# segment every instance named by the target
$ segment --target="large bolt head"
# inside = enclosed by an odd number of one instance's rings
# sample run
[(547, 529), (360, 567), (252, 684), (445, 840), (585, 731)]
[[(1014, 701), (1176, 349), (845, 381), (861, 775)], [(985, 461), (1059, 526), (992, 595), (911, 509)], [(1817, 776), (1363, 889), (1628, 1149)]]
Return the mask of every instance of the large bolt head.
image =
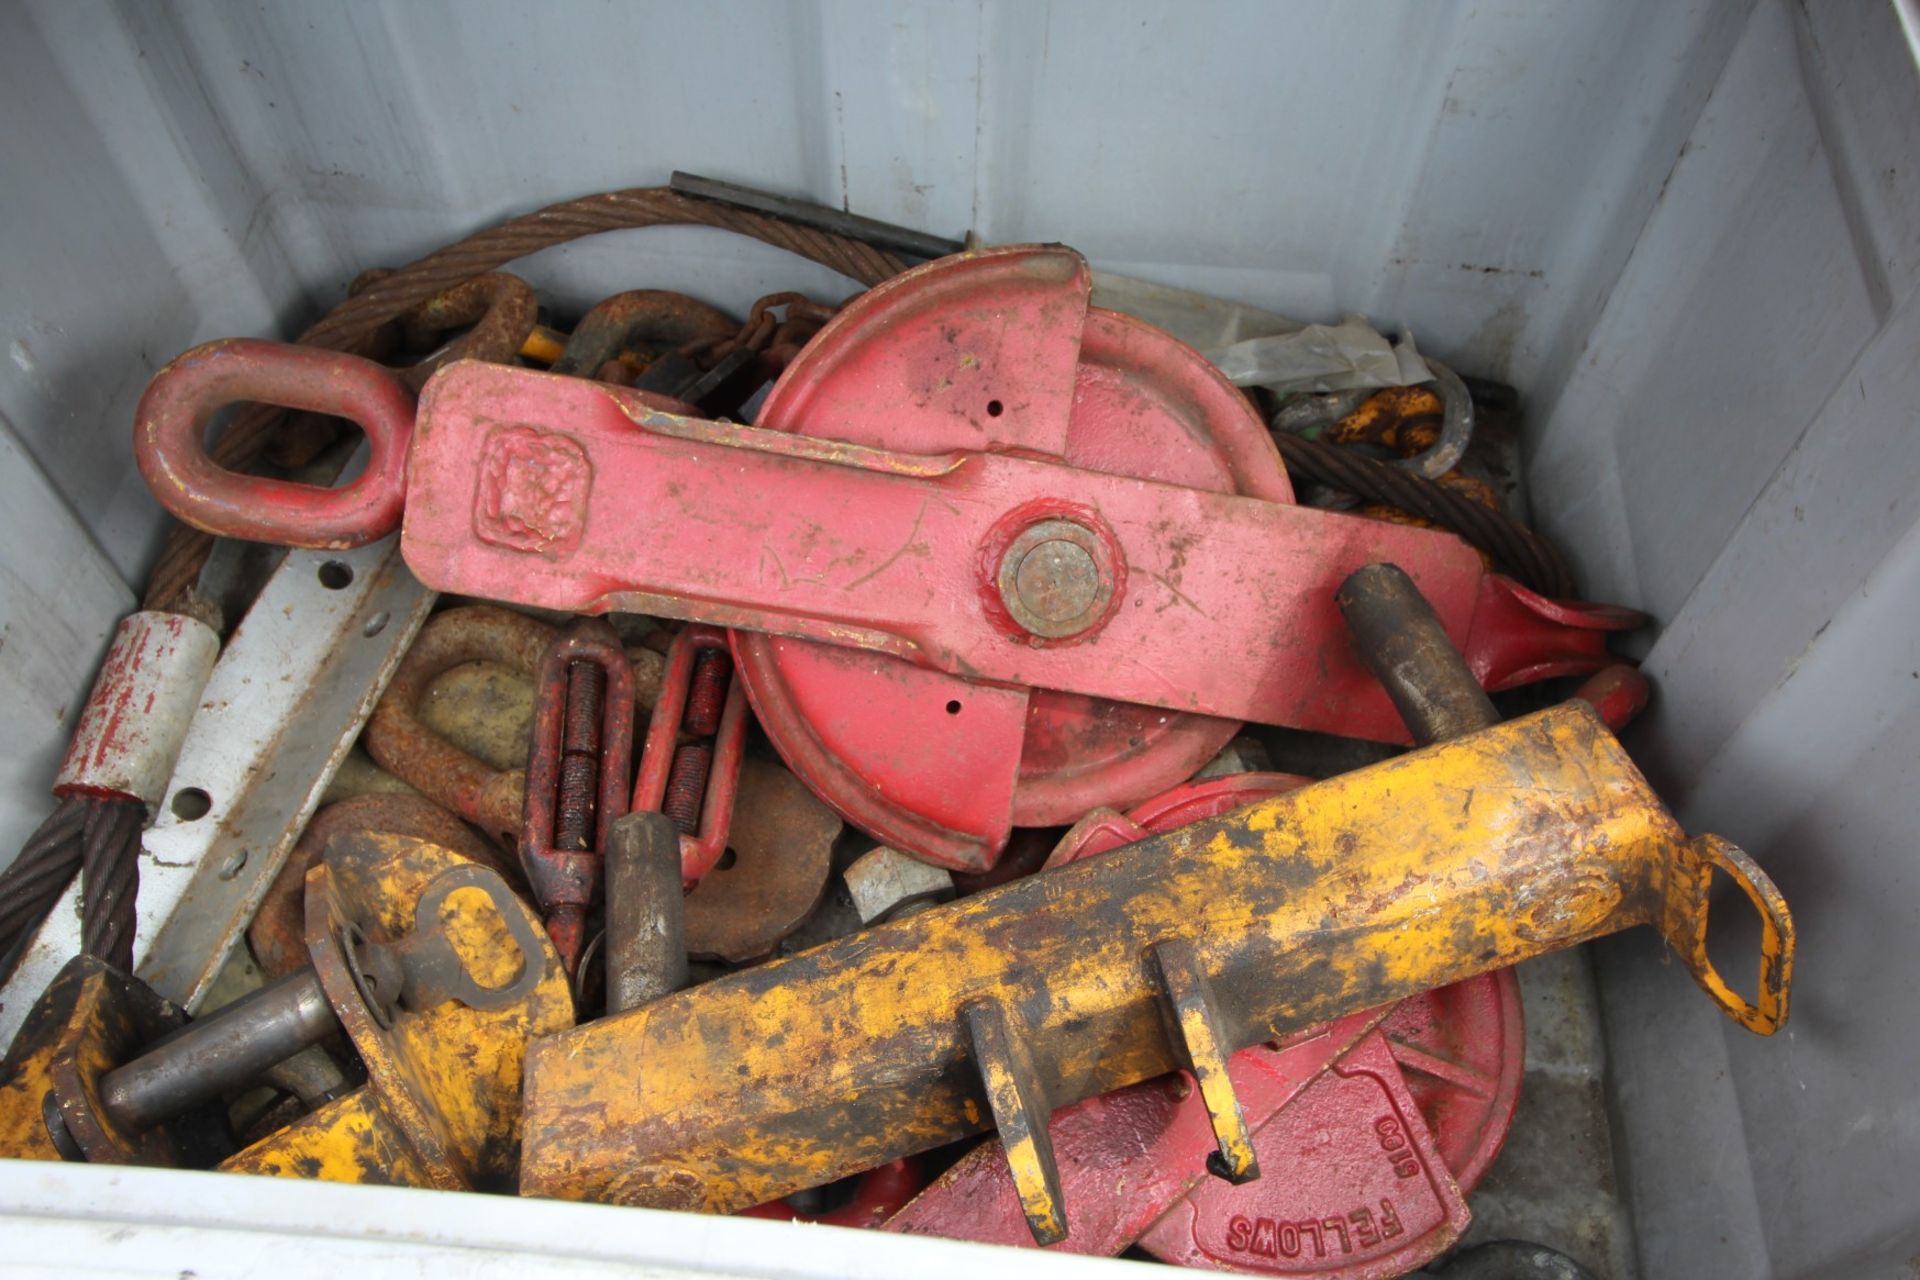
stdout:
[(1014, 621), (1037, 638), (1056, 639), (1073, 636), (1093, 626), (1104, 614), (1115, 590), (1106, 549), (1096, 533), (1068, 519), (1041, 520), (1019, 534), (1001, 557), (996, 583), (1002, 602)]

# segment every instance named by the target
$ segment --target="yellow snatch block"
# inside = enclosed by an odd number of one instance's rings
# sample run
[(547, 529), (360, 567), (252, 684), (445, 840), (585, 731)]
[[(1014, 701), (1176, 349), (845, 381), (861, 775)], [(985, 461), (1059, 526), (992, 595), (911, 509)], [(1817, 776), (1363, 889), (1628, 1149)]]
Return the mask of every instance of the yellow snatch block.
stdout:
[[(1742, 851), (1712, 835), (1689, 840), (1591, 709), (1574, 703), (1478, 732), (1027, 880), (838, 940), (537, 1042), (528, 1055), (521, 1188), (523, 1194), (726, 1213), (769, 1201), (997, 1126), (1030, 1224), (1042, 1244), (1063, 1238), (1068, 1224), (1045, 1135), (1050, 1109), (1184, 1067), (1194, 1071), (1213, 1121), (1224, 1176), (1258, 1176), (1224, 1063), (1234, 1050), (1629, 927), (1650, 924), (1665, 935), (1710, 997), (1742, 1025), (1766, 1035), (1785, 1021), (1793, 948), (1792, 924), (1779, 893)], [(1707, 893), (1715, 868), (1734, 878), (1761, 913), (1764, 929), (1756, 1002), (1749, 1004), (1723, 982), (1706, 955)]]
[[(409, 837), (359, 834), (337, 838), (307, 877), (307, 945), (323, 987), (367, 1070), (367, 1084), (223, 1161), (221, 1170), (351, 1182), (463, 1189), (511, 1189), (518, 1162), (521, 1072), (529, 1040), (572, 1025), (574, 1013), (568, 982), (537, 915), (506, 888), (497, 875), (448, 850)], [(409, 971), (419, 969), (419, 938), (437, 939), (431, 994), (388, 1010), (365, 997), (354, 963), (354, 943), (361, 938), (412, 952)]]

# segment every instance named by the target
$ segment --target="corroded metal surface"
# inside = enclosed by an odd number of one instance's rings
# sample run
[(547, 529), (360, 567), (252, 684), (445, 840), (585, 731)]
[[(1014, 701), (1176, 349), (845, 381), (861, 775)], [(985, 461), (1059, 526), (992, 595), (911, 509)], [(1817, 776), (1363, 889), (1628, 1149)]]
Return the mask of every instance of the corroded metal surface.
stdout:
[(590, 378), (628, 347), (643, 342), (677, 348), (691, 344), (712, 343), (733, 336), (739, 329), (738, 323), (722, 311), (687, 295), (661, 290), (632, 290), (607, 297), (587, 312), (576, 325), (550, 367), (553, 373)]
[[(461, 367), (436, 380), (422, 404), (406, 538), (415, 569), (446, 588), (570, 610), (642, 609), (740, 627), (735, 647), (761, 720), (789, 763), (842, 813), (891, 845), (963, 870), (989, 865), (1013, 822), (1067, 821), (1092, 805), (1153, 794), (1189, 771), (1147, 778), (1148, 740), (1183, 716), (1241, 719), (1393, 740), (1404, 731), (1350, 656), (1328, 598), (1336, 581), (1364, 562), (1390, 558), (1420, 580), (1454, 638), (1499, 685), (1600, 665), (1607, 631), (1638, 616), (1557, 605), (1490, 588), (1472, 553), (1451, 535), (1291, 507), (1269, 443), (1231, 388), (1216, 387), (1222, 407), (1177, 418), (1191, 439), (1224, 438), (1223, 421), (1247, 420), (1280, 491), (1262, 491), (1238, 455), (1189, 457), (1167, 444), (1168, 468), (1144, 467), (1111, 436), (1082, 440), (1085, 421), (1169, 421), (1169, 406), (1212, 405), (1202, 378), (1172, 379), (1162, 367), (1198, 359), (1160, 335), (1087, 308), (1083, 263), (1067, 250), (1026, 247), (965, 256), (913, 272), (847, 306), (819, 335), (771, 393), (760, 416), (779, 433), (658, 413), (611, 387), (552, 381), (524, 371)], [(1108, 736), (1130, 748), (1109, 759), (1075, 750), (1114, 702), (1157, 709), (1156, 726)], [(1034, 715), (1034, 691), (1092, 701), (1079, 715)], [(1030, 770), (1078, 802), (1041, 818)], [(716, 514), (701, 476), (728, 475), (730, 506)], [(954, 786), (928, 782), (935, 743)], [(1052, 761), (1025, 746), (1036, 736), (1064, 742)], [(1017, 351), (998, 337), (1016, 324), (1024, 339)]]
[(99, 1081), (97, 1092), (101, 1111), (115, 1124), (130, 1132), (144, 1132), (250, 1084), (274, 1067), (337, 1031), (339, 1024), (312, 968), (307, 968), (271, 981), (138, 1052), (138, 1056), (114, 1066)]
[[(1404, 1271), (1441, 1254), (1457, 1240), (1468, 1218), (1464, 1197), (1484, 1173), (1512, 1121), (1524, 1058), (1518, 985), (1511, 970), (1502, 970), (1292, 1035), (1284, 1044), (1257, 1044), (1234, 1055), (1228, 1068), (1265, 1175), (1239, 1186), (1207, 1175), (1215, 1144), (1204, 1100), (1186, 1074), (1145, 1083), (1060, 1108), (1048, 1123), (1076, 1228), (1057, 1250), (1113, 1255), (1135, 1242), (1156, 1255), (1192, 1265), (1361, 1280)], [(1018, 1246), (1033, 1244), (1001, 1145), (990, 1139), (971, 1150), (887, 1225), (887, 1229)], [(1296, 789), (1307, 780), (1282, 774), (1234, 774), (1184, 785), (1129, 812), (1075, 826), (1048, 864), (1056, 866)]]
[[(872, 291), (836, 315), (781, 378), (761, 410), (777, 432), (688, 417), (640, 391), (465, 360), (448, 367), (426, 389), (406, 470), (408, 561), (438, 588), (569, 612), (639, 609), (781, 636), (736, 645), (761, 719), (789, 762), (843, 814), (897, 847), (966, 871), (990, 865), (1014, 823), (1065, 822), (1095, 804), (1129, 801), (1164, 788), (1218, 748), (1238, 718), (1392, 740), (1401, 729), (1347, 655), (1324, 590), (1358, 564), (1389, 558), (1417, 577), (1487, 683), (1511, 683), (1600, 665), (1606, 631), (1634, 618), (1494, 592), (1468, 550), (1449, 535), (1296, 508), (1272, 447), (1236, 392), (1192, 352), (1153, 329), (1089, 307), (1086, 263), (1060, 247), (1020, 246), (945, 259)], [(155, 485), (163, 500), (257, 538), (293, 528), (312, 538), (312, 512), (353, 506), (349, 491), (261, 487), (210, 467)], [(263, 366), (261, 349), (230, 347), (190, 357), (190, 373), (164, 372), (151, 391), (156, 421), (177, 419)], [(929, 787), (925, 744), (945, 739), (963, 776), (951, 787)], [(708, 480), (727, 474), (730, 503), (716, 510)], [(698, 761), (689, 756), (677, 793), (691, 797)], [(314, 357), (289, 348), (289, 384)], [(821, 644), (865, 651), (857, 660), (819, 650)]]
[(199, 1110), (207, 1100), (333, 1030), (344, 1030), (368, 1070), (368, 1083), (232, 1156), (220, 1167), (247, 1172), (442, 1187), (496, 1186), (512, 1178), (517, 1160), (521, 1065), (527, 1040), (573, 1021), (566, 979), (533, 914), (496, 873), (454, 852), (412, 837), (347, 833), (331, 841), (306, 882), (307, 948), (313, 963), (192, 1024), (144, 985), (86, 956), (73, 962), (42, 998), (0, 1076), (0, 1154), (201, 1167), (222, 1155), (220, 1109)]
[(611, 625), (600, 619), (578, 619), (558, 634), (540, 658), (532, 742), (528, 753), (519, 852), (550, 935), (569, 974), (575, 971), (584, 945), (586, 917), (599, 892), (600, 866), (613, 824), (626, 813), (634, 734), (634, 673)]
[(420, 721), (417, 710), (431, 680), (454, 667), (479, 660), (493, 662), (532, 676), (558, 631), (553, 626), (509, 610), (481, 605), (450, 609), (430, 619), (399, 666), (368, 723), (363, 740), (368, 752), (382, 768), (511, 846), (522, 825), (525, 791), (525, 770), (497, 771), (429, 731)]
[(734, 859), (709, 871), (685, 899), (687, 947), (693, 957), (739, 964), (761, 958), (806, 921), (824, 896), (831, 875), (833, 847), (843, 828), (840, 819), (787, 770), (770, 762), (749, 758), (740, 764), (739, 794), (726, 844)]
[(678, 831), (665, 815), (644, 812), (626, 815), (612, 825), (606, 847), (606, 924), (604, 936), (606, 1011), (611, 1014), (638, 1007), (686, 986), (689, 973), (685, 907)]
[[(393, 539), (372, 546), (344, 552), (295, 551), (286, 554), (223, 651), (200, 699), (158, 815), (142, 835), (134, 953), (136, 975), (188, 1011), (197, 1011), (292, 848), (433, 601), (405, 568)], [(0, 1039), (10, 1035), (33, 997), (83, 944), (79, 910), (64, 905), (55, 910), (32, 941), (0, 999)]]
[(518, 277), (506, 272), (489, 272), (448, 288), (401, 316), (398, 323), (410, 346), (425, 349), (450, 330), (466, 330), (426, 360), (401, 371), (402, 380), (417, 391), (439, 369), (462, 358), (510, 363), (534, 331), (539, 306), (533, 289)]
[[(1230, 1070), (1266, 1167), (1263, 1178), (1237, 1187), (1209, 1175), (1205, 1160), (1215, 1144), (1203, 1105), (1184, 1075), (1150, 1081), (1058, 1109), (1048, 1122), (1074, 1227), (1056, 1251), (1111, 1255), (1137, 1243), (1151, 1253), (1188, 1263), (1291, 1274), (1289, 1267), (1343, 1278), (1396, 1273), (1440, 1254), (1456, 1239), (1467, 1217), (1461, 1195), (1476, 1186), (1511, 1121), (1524, 1057), (1518, 990), (1510, 969), (1301, 1032), (1279, 1045), (1255, 1045), (1234, 1056)], [(991, 1138), (966, 1154), (885, 1224), (885, 1230), (1034, 1248), (1001, 1146)], [(1323, 1252), (1300, 1240), (1305, 1221), (1323, 1232)], [(1394, 1119), (1398, 1142), (1376, 1127), (1383, 1116)], [(1277, 1227), (1289, 1224), (1284, 1248)]]
[[(361, 354), (385, 361), (400, 347), (431, 354), (417, 363), (394, 370), (403, 382), (416, 392), (439, 368), (460, 358), (510, 362), (531, 337), (536, 326), (538, 301), (531, 287), (518, 277), (502, 272), (492, 272), (462, 281), (426, 299), (379, 330)], [(311, 463), (340, 436), (340, 420), (323, 414), (300, 412), (287, 415), (266, 447), (266, 458), (277, 466), (296, 470)], [(391, 277), (392, 272), (376, 269), (364, 272), (349, 287), (355, 293)], [(448, 331), (466, 330), (434, 350)]]
[(1426, 744), (1461, 736), (1497, 722), (1497, 712), (1447, 634), (1437, 615), (1403, 570), (1391, 564), (1377, 564), (1358, 569), (1342, 583), (1335, 599), (1353, 635), (1354, 648), (1381, 682), (1416, 742)]

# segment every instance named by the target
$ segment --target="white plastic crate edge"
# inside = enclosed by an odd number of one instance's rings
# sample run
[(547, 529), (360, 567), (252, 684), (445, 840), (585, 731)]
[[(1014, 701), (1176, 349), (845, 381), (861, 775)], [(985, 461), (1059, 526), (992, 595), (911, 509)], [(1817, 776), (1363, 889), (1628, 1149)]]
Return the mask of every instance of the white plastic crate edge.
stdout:
[(0, 1225), (10, 1275), (66, 1277), (80, 1264), (91, 1274), (213, 1278), (268, 1275), (281, 1279), (453, 1274), (519, 1280), (525, 1276), (738, 1277), (958, 1280), (1119, 1276), (1148, 1264), (854, 1229), (509, 1197), (155, 1169), (0, 1160)]

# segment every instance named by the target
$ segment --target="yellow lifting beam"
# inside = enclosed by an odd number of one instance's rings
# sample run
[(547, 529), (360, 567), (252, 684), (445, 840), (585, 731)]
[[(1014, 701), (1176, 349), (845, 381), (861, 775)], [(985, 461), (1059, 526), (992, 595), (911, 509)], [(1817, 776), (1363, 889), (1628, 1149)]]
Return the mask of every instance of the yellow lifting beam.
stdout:
[[(1597, 716), (1572, 703), (1281, 796), (1241, 811), (761, 966), (535, 1043), (528, 1057), (522, 1191), (547, 1196), (730, 1213), (998, 1126), (1037, 1237), (1058, 1240), (1066, 1227), (1044, 1141), (1049, 1109), (1190, 1065), (1203, 1086), (1227, 1168), (1247, 1172), (1253, 1156), (1224, 1078), (1226, 1056), (1244, 1046), (1639, 924), (1660, 928), (1709, 995), (1745, 1027), (1768, 1034), (1785, 1019), (1792, 927), (1779, 893), (1742, 851), (1712, 835), (1688, 840)], [(1718, 868), (1752, 898), (1765, 924), (1757, 1002), (1749, 1004), (1724, 983), (1706, 954), (1707, 887)]]

